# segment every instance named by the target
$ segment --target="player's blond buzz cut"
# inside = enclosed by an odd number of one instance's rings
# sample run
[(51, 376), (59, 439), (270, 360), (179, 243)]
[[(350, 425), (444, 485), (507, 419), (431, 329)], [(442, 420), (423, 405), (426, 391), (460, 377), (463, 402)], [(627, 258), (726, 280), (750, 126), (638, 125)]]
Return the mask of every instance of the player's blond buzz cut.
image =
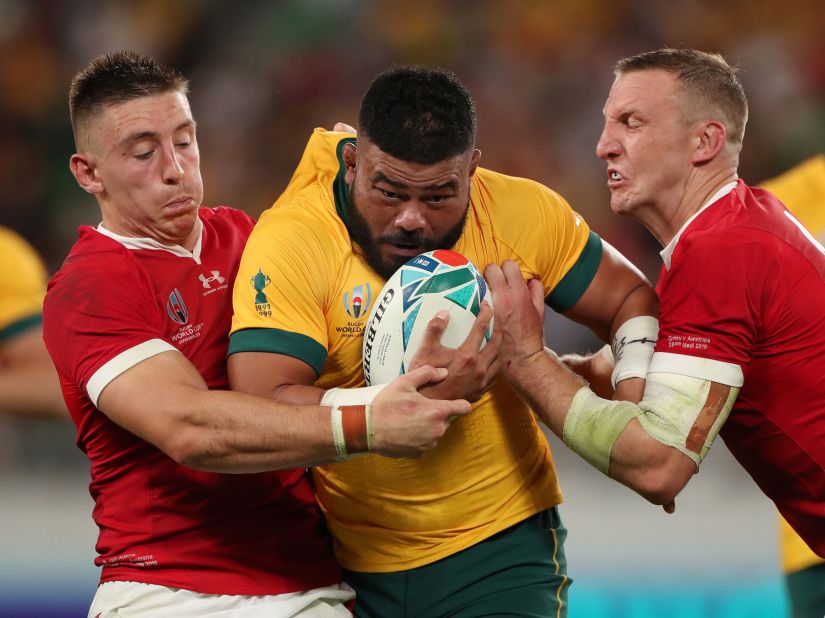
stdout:
[(106, 107), (147, 96), (152, 96), (169, 92), (179, 92), (187, 96), (190, 82), (175, 70), (161, 65), (151, 57), (131, 51), (125, 50), (102, 55), (93, 60), (73, 77), (69, 91), (69, 111), (76, 147), (81, 149), (81, 136), (86, 135), (88, 120)]
[(616, 77), (633, 72), (659, 69), (674, 75), (683, 89), (697, 102), (705, 103), (706, 109), (718, 110), (727, 129), (727, 140), (739, 149), (743, 141), (748, 115), (748, 102), (739, 76), (740, 72), (736, 67), (732, 66), (719, 54), (687, 49), (664, 48), (624, 58), (617, 62), (614, 71)]

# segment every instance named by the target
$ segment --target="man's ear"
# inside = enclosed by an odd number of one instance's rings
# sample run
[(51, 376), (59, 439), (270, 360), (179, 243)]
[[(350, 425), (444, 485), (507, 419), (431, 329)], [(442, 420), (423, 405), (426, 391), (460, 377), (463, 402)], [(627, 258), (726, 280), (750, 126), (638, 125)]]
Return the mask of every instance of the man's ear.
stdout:
[(69, 167), (71, 171), (80, 187), (88, 193), (97, 194), (102, 193), (104, 189), (103, 184), (96, 172), (96, 161), (93, 155), (76, 153), (70, 157)]
[(480, 149), (474, 149), (471, 157), (470, 166), (470, 176), (472, 177), (475, 173), (480, 161), (481, 153)]
[(342, 152), (342, 156), (346, 171), (346, 181), (348, 185), (351, 185), (354, 178), (355, 170), (357, 162), (357, 147), (355, 143), (349, 142), (344, 145)]
[(708, 162), (712, 160), (717, 156), (724, 146), (726, 142), (727, 134), (725, 125), (721, 122), (713, 120), (704, 122), (697, 127), (697, 138), (696, 148), (691, 161), (695, 164), (700, 164)]

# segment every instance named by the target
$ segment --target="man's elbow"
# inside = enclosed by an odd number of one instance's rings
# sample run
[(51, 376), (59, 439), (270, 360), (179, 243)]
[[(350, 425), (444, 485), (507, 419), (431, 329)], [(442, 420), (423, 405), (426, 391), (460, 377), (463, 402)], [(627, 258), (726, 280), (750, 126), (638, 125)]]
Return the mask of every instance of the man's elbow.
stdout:
[(657, 461), (638, 476), (632, 488), (650, 502), (657, 505), (665, 505), (671, 503), (686, 485), (696, 470), (696, 466), (691, 459), (674, 448), (668, 447), (668, 453)]
[(673, 502), (686, 483), (669, 476), (665, 472), (657, 470), (655, 473), (645, 475), (644, 479), (634, 489), (643, 497), (650, 502), (657, 505), (665, 505)]
[(220, 446), (215, 436), (211, 435), (201, 427), (185, 427), (178, 431), (162, 444), (157, 445), (163, 452), (178, 464), (197, 470), (206, 471), (221, 471), (216, 468), (215, 462), (220, 459)]

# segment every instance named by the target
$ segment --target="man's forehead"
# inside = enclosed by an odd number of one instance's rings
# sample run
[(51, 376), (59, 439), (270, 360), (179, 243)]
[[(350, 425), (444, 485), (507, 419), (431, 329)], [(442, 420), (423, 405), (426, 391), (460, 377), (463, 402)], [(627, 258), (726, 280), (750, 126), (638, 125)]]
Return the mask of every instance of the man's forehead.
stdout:
[(651, 69), (620, 74), (614, 81), (603, 111), (608, 116), (611, 112), (622, 113), (629, 110), (647, 109), (656, 106), (677, 102), (676, 91), (676, 76), (663, 70)]
[(185, 122), (193, 122), (188, 101), (184, 94), (177, 92), (167, 92), (162, 94), (147, 96), (107, 105), (100, 112), (99, 124), (107, 125), (109, 129), (117, 129), (131, 131), (143, 126), (145, 130), (160, 130), (177, 126)]
[(468, 172), (471, 153), (464, 153), (433, 164), (422, 164), (401, 160), (383, 151), (371, 142), (364, 143), (359, 139), (359, 155), (363, 155), (367, 174), (374, 181), (387, 181), (397, 186), (406, 186), (418, 188), (429, 188), (457, 184), (459, 179)]
[(79, 127), (79, 147), (84, 150), (106, 151), (115, 146), (134, 140), (176, 131), (190, 127), (195, 128), (187, 97), (180, 92), (173, 91), (109, 104), (90, 115)]

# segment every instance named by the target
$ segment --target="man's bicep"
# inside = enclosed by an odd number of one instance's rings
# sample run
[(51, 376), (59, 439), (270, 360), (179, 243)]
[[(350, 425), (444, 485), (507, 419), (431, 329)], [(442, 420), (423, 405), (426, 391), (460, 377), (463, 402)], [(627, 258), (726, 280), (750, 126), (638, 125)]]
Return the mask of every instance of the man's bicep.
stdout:
[(620, 324), (625, 321), (619, 313), (627, 314), (626, 319), (640, 315), (658, 316), (658, 302), (654, 291), (642, 273), (618, 251), (606, 242), (602, 241), (602, 252), (598, 267), (585, 291), (575, 303), (563, 313), (567, 317), (590, 328), (605, 341), (609, 341), (611, 336), (611, 326)]
[(208, 387), (197, 370), (185, 356), (172, 348), (144, 358), (107, 381), (96, 398), (98, 409), (120, 426), (163, 450), (165, 442), (178, 431), (186, 414), (186, 402), (191, 400), (192, 394), (197, 391), (207, 391)]
[(308, 363), (298, 358), (284, 354), (265, 352), (237, 352), (228, 357), (229, 384), (233, 390), (278, 400), (285, 403), (300, 404), (317, 404), (320, 399), (321, 391), (317, 389), (297, 389), (288, 387), (312, 387), (317, 376), (316, 370)]

